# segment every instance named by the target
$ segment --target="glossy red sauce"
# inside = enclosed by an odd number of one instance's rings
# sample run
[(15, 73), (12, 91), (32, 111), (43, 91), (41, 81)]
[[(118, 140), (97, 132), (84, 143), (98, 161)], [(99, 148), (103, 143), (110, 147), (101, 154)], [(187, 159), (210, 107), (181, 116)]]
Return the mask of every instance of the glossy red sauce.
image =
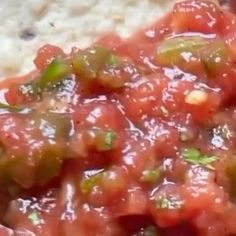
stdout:
[[(1, 101), (12, 106), (0, 108), (0, 141), (1, 147), (0, 170), (0, 236), (160, 236), (228, 236), (236, 235), (236, 207), (235, 203), (236, 191), (236, 108), (235, 104), (236, 76), (236, 37), (235, 16), (225, 11), (208, 1), (193, 0), (177, 3), (171, 13), (160, 21), (138, 32), (126, 41), (114, 35), (104, 36), (95, 44), (104, 49), (92, 48), (96, 51), (84, 51), (74, 48), (69, 56), (60, 49), (49, 44), (40, 49), (35, 60), (36, 71), (18, 80), (6, 80), (1, 85)], [(45, 71), (54, 58), (59, 58), (72, 69), (59, 83), (51, 88), (41, 89), (40, 93), (29, 92), (26, 82), (31, 82), (30, 86), (45, 76)], [(105, 58), (109, 57), (109, 62), (100, 65)], [(54, 70), (49, 79), (56, 75)], [(108, 55), (104, 48), (111, 50)]]

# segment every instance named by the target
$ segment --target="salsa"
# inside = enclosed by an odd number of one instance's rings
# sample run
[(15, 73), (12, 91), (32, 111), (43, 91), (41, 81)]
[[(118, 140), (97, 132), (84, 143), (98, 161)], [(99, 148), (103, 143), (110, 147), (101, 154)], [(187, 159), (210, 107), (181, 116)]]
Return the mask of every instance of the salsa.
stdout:
[(115, 35), (106, 35), (86, 49), (73, 48), (69, 54), (54, 45), (46, 45), (40, 48), (34, 61), (36, 69), (28, 75), (18, 78), (7, 79), (0, 84), (1, 103), (0, 110), (0, 236), (188, 236), (236, 236), (236, 55), (236, 16), (222, 9), (212, 1), (200, 0), (176, 2), (172, 11), (161, 20), (146, 28), (139, 31), (127, 40)]

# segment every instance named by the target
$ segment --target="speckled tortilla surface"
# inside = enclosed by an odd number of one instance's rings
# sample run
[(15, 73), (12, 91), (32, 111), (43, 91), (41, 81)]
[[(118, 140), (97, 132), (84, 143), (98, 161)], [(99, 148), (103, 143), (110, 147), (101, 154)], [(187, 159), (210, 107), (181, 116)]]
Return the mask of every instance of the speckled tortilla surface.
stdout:
[(0, 0), (0, 7), (0, 77), (4, 77), (19, 74), (25, 73), (33, 69), (33, 58), (38, 48), (46, 43), (57, 45), (68, 51), (73, 45), (82, 48), (87, 46), (103, 34), (113, 32), (117, 33), (123, 37), (127, 37), (139, 28), (144, 26), (154, 21), (165, 13), (170, 7), (175, 0), (93, 0), (27, 0), (23, 1), (15, 0)]

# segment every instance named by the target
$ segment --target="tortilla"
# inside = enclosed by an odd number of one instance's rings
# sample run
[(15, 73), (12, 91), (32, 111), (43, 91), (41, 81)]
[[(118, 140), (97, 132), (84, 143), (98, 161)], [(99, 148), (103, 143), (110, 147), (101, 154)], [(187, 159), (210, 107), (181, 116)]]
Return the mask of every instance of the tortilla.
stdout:
[(54, 44), (68, 50), (73, 46), (84, 47), (89, 45), (101, 35), (110, 32), (115, 32), (124, 37), (128, 36), (138, 28), (144, 26), (163, 15), (172, 4), (174, 0), (144, 0), (140, 1), (134, 0), (88, 0), (84, 1), (66, 0), (29, 0), (25, 1), (9, 0), (1, 0), (0, 9), (0, 40), (1, 44), (0, 51), (0, 77), (25, 73), (33, 68), (32, 62), (38, 48), (46, 43)]

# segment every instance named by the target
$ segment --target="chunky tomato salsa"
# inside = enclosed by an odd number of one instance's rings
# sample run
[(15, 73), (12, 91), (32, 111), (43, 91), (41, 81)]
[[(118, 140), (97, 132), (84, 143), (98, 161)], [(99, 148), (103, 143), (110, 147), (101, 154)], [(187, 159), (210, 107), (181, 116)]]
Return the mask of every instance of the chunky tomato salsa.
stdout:
[(73, 48), (70, 54), (65, 54), (61, 48), (49, 45), (40, 48), (35, 59), (36, 70), (24, 77), (4, 80), (0, 86), (1, 103), (0, 109), (0, 236), (199, 236), (236, 236), (236, 17), (231, 13), (225, 11), (211, 1), (199, 0), (177, 2), (171, 13), (158, 22), (138, 32), (130, 38), (125, 40), (113, 35), (104, 36), (88, 49)]

